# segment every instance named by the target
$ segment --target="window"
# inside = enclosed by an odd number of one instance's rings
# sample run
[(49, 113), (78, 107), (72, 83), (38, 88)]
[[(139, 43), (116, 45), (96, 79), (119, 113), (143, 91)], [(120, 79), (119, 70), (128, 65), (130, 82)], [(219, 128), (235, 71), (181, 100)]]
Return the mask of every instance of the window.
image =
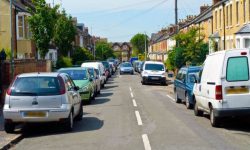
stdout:
[(24, 16), (18, 16), (17, 21), (18, 26), (17, 29), (18, 27), (17, 31), (18, 30), (17, 34), (17, 38), (24, 38), (25, 35), (23, 34), (25, 33), (24, 28)]
[(236, 39), (236, 48), (240, 48), (240, 39)]
[(239, 24), (239, 1), (237, 1), (236, 4), (236, 23)]
[(215, 13), (215, 28), (217, 29), (218, 28), (217, 23), (217, 10)]
[(146, 70), (160, 71), (164, 71), (164, 66), (160, 64), (146, 64), (145, 69)]
[(219, 26), (221, 29), (222, 25), (222, 18), (221, 20), (222, 16), (222, 10), (220, 8), (219, 19)]
[(85, 70), (63, 70), (58, 72), (63, 73), (69, 74), (68, 75), (72, 78), (70, 79), (77, 80), (87, 80), (88, 79), (87, 76), (87, 71)]
[(229, 14), (227, 13), (229, 13), (228, 9), (228, 5), (226, 8), (226, 26), (228, 26)]
[(249, 79), (249, 71), (248, 58), (246, 57), (231, 57), (233, 58), (229, 58), (227, 64), (226, 76), (226, 80), (230, 82), (243, 81), (248, 81)]
[(243, 19), (245, 23), (246, 21), (246, 0), (243, 0)]
[(230, 6), (230, 26), (232, 26), (232, 3)]
[(250, 39), (244, 39), (244, 48), (250, 48)]
[(182, 76), (182, 70), (180, 70), (177, 75), (176, 78), (176, 79), (181, 80)]

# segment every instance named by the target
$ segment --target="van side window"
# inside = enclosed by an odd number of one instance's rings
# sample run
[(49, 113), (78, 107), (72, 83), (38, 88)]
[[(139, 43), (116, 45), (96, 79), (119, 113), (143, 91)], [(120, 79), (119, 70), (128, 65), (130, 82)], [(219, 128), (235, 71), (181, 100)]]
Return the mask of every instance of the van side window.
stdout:
[(185, 71), (183, 71), (182, 74), (182, 78), (181, 79), (183, 82), (186, 81), (187, 72)]
[(180, 70), (177, 75), (176, 78), (176, 79), (181, 80), (182, 74), (182, 70)]
[(229, 58), (227, 64), (226, 76), (226, 80), (230, 82), (243, 81), (248, 81), (249, 79), (249, 71), (248, 58), (246, 57), (231, 57), (233, 58)]

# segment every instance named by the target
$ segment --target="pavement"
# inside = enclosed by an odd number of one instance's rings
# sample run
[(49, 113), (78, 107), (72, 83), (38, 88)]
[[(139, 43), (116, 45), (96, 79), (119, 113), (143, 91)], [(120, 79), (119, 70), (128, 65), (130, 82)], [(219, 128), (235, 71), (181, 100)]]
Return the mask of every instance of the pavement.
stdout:
[(83, 106), (84, 115), (82, 121), (75, 122), (73, 132), (67, 132), (62, 131), (57, 127), (61, 124), (36, 125), (32, 125), (24, 127), (23, 138), (19, 143), (13, 145), (12, 149), (23, 150), (48, 150), (65, 149), (104, 150), (186, 150), (249, 150), (250, 144), (250, 131), (249, 127), (250, 123), (240, 120), (227, 121), (221, 128), (214, 128), (210, 125), (208, 116), (200, 117), (195, 117), (192, 110), (187, 110), (184, 104), (176, 104), (173, 99), (173, 85), (164, 86), (156, 85), (142, 85), (140, 82), (140, 77), (136, 75), (118, 75), (108, 81), (101, 93), (90, 105)]

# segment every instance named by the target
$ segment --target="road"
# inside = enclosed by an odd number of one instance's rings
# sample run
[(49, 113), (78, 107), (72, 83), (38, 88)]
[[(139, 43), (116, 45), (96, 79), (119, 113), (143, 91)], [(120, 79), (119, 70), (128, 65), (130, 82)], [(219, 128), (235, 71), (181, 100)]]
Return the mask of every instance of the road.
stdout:
[(73, 132), (66, 133), (58, 129), (58, 125), (51, 124), (35, 125), (30, 125), (24, 129), (24, 139), (12, 148), (15, 149), (35, 150), (54, 149), (73, 149), (96, 150), (187, 150), (214, 149), (219, 150), (244, 149), (249, 150), (250, 146), (250, 123), (244, 120), (240, 120), (236, 119), (231, 121), (226, 121), (225, 125), (221, 128), (215, 128), (211, 127), (208, 117), (195, 117), (192, 110), (187, 110), (184, 105), (174, 103), (171, 95), (167, 95), (166, 87), (154, 85), (141, 85), (139, 75), (118, 75), (109, 81), (105, 88), (91, 105), (84, 106), (84, 117), (82, 121), (75, 123)]

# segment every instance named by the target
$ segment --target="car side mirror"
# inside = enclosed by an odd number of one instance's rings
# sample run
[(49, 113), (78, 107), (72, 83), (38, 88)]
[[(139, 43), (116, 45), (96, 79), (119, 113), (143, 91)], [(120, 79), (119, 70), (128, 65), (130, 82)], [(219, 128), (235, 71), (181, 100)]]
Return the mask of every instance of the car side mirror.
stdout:
[(198, 83), (198, 81), (196, 77), (197, 76), (192, 75), (190, 78), (190, 82), (193, 83)]
[(91, 78), (89, 78), (89, 81), (92, 82), (94, 80)]
[(105, 73), (101, 74), (104, 76), (105, 76)]
[(168, 73), (168, 78), (173, 78), (173, 74), (172, 73)]
[(74, 89), (76, 91), (78, 91), (80, 88), (77, 86), (75, 86)]

